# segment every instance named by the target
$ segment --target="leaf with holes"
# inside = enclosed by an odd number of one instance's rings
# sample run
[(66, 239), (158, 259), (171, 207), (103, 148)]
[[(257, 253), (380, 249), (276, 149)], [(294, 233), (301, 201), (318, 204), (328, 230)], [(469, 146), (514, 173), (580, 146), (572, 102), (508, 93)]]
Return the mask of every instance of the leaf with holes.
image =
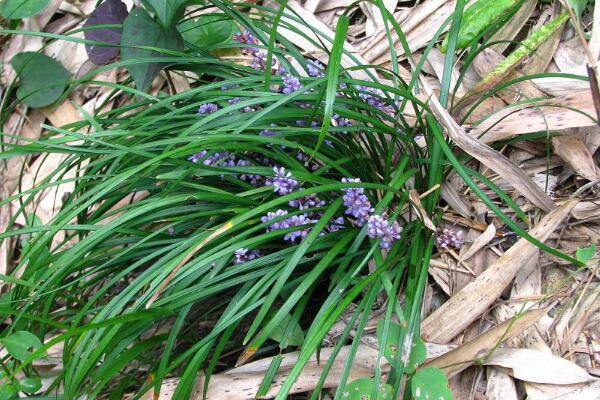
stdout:
[[(361, 378), (363, 379), (358, 379), (346, 384), (342, 393), (342, 400), (372, 400), (371, 396), (373, 392), (374, 382), (373, 378)], [(393, 389), (391, 385), (387, 384), (381, 384), (379, 388), (377, 399), (380, 400), (392, 400)]]
[(144, 91), (149, 87), (156, 76), (162, 69), (169, 65), (168, 63), (153, 61), (144, 61), (142, 59), (164, 57), (165, 53), (149, 49), (135, 47), (138, 46), (152, 47), (160, 49), (181, 50), (183, 47), (181, 36), (177, 30), (173, 28), (165, 29), (155, 22), (146, 11), (140, 8), (135, 8), (125, 20), (123, 24), (123, 32), (121, 40), (122, 47), (121, 56), (122, 60), (133, 62), (126, 67), (134, 80), (138, 89)]
[(27, 358), (37, 349), (42, 346), (42, 344), (38, 337), (27, 331), (19, 331), (7, 337), (0, 339), (0, 341), (4, 346), (8, 354), (21, 361)]
[[(95, 25), (120, 24), (124, 21), (128, 14), (126, 5), (120, 0), (106, 0), (95, 9), (85, 23), (83, 27), (89, 28)], [(85, 48), (89, 58), (95, 65), (105, 65), (118, 56), (120, 48), (107, 46), (86, 44)], [(100, 28), (83, 31), (86, 39), (102, 42), (114, 45), (118, 45), (121, 41), (122, 28)]]
[(230, 19), (224, 15), (201, 15), (200, 17), (187, 19), (182, 22), (177, 26), (185, 41), (193, 44), (199, 47), (213, 46), (229, 42), (235, 32), (239, 30), (238, 26)]
[(165, 28), (171, 28), (175, 23), (183, 14), (185, 7), (184, 7), (188, 0), (147, 0), (150, 5), (154, 11), (156, 16), (160, 21)]
[(417, 371), (410, 381), (410, 385), (411, 391), (415, 400), (453, 400), (453, 396), (448, 386), (448, 379), (441, 369), (429, 367)]
[[(424, 343), (418, 335), (414, 335), (412, 340), (410, 342), (410, 354), (407, 362), (404, 367), (406, 373), (411, 374), (415, 371), (417, 366), (424, 362), (426, 358), (426, 348)], [(398, 352), (397, 345), (403, 332), (402, 327), (396, 323), (390, 322), (388, 329), (386, 344), (384, 351), (384, 356), (390, 364), (394, 365), (397, 361)], [(384, 322), (383, 320), (378, 322), (377, 329), (377, 336), (379, 345), (382, 346)]]
[(36, 15), (45, 9), (49, 1), (50, 0), (2, 0), (0, 3), (0, 15), (7, 19), (18, 19), (31, 17)]
[(17, 92), (17, 97), (26, 104), (32, 107), (43, 107), (52, 104), (60, 97), (69, 81), (70, 75), (68, 71), (57, 61), (52, 58), (37, 52), (23, 52), (14, 56), (11, 61), (13, 67), (20, 79), (20, 86)]

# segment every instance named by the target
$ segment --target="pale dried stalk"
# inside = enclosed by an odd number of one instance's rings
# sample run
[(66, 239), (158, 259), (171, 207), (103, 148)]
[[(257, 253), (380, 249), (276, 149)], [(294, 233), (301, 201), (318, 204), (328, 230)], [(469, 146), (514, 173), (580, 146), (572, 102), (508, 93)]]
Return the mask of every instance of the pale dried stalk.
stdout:
[[(537, 252), (537, 248), (526, 239), (522, 238), (499, 258), (485, 271), (451, 298), (422, 322), (422, 334), (425, 340), (442, 343), (447, 343), (485, 312), (514, 278), (518, 270)], [(530, 231), (530, 235), (541, 241), (545, 241), (555, 229), (561, 225), (568, 216), (579, 200), (574, 199), (566, 202), (561, 206), (547, 215)]]

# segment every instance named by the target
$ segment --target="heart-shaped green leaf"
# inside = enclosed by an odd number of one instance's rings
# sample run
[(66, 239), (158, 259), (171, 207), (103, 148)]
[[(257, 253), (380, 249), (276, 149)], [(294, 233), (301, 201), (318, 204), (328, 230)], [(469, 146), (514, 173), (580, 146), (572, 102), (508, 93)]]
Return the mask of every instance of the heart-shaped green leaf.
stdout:
[(410, 383), (411, 391), (415, 400), (453, 400), (453, 396), (448, 386), (448, 381), (446, 376), (440, 368), (428, 367), (417, 371), (413, 376)]
[(22, 379), (18, 381), (18, 386), (21, 391), (28, 394), (32, 394), (40, 390), (42, 386), (41, 378), (33, 376), (34, 377), (27, 377)]
[(0, 340), (10, 355), (19, 360), (24, 360), (32, 354), (36, 350), (42, 346), (42, 344), (38, 337), (27, 331), (18, 331), (11, 335)]
[(70, 77), (70, 73), (56, 60), (41, 53), (35, 52), (23, 52), (14, 56), (11, 61), (12, 65), (20, 79), (21, 84), (17, 92), (17, 97), (26, 104), (34, 108), (47, 106), (53, 103), (60, 97), (69, 81)]
[[(361, 378), (363, 379), (358, 379), (346, 384), (342, 393), (342, 400), (371, 400), (374, 384), (374, 380), (371, 378)], [(388, 400), (392, 399), (393, 388), (388, 384), (382, 384), (379, 388), (377, 399), (380, 400)]]
[(121, 50), (121, 58), (125, 61), (140, 61), (126, 66), (134, 80), (138, 89), (144, 91), (149, 87), (156, 76), (162, 69), (169, 65), (168, 63), (152, 61), (142, 61), (147, 58), (165, 57), (164, 53), (155, 50), (136, 48), (136, 46), (141, 46), (152, 47), (160, 49), (179, 50), (183, 49), (183, 44), (181, 36), (175, 28), (164, 28), (153, 20), (147, 12), (140, 8), (135, 8), (124, 21), (121, 41), (121, 45), (124, 46)]
[(156, 16), (165, 28), (171, 28), (182, 15), (185, 9), (185, 4), (188, 3), (188, 0), (146, 0), (150, 5), (154, 11)]
[(202, 15), (196, 18), (186, 19), (177, 26), (185, 41), (193, 44), (199, 47), (214, 46), (229, 42), (235, 32), (239, 30), (238, 26), (229, 18), (225, 15), (216, 15)]
[(32, 17), (43, 11), (50, 0), (0, 0), (0, 15), (7, 19), (18, 19)]

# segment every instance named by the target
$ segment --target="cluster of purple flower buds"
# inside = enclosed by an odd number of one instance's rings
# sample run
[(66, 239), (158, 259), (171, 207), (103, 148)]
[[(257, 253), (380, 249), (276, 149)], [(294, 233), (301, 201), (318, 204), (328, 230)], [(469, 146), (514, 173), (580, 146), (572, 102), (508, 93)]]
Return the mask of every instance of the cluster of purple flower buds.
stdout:
[(302, 88), (302, 85), (297, 77), (290, 74), (288, 74), (283, 77), (283, 85), (281, 91), (285, 94), (290, 94)]
[(273, 167), (274, 175), (275, 176), (267, 178), (266, 185), (271, 185), (274, 187), (273, 191), (281, 195), (285, 195), (291, 193), (295, 189), (299, 182), (293, 178), (291, 173), (286, 171), (284, 167)]
[(399, 240), (402, 229), (396, 220), (392, 223), (380, 215), (372, 215), (368, 220), (368, 236), (372, 239), (381, 239), (380, 244), (380, 248), (387, 250), (391, 249), (394, 243)]
[(324, 75), (324, 66), (319, 61), (315, 60), (316, 61), (308, 60), (307, 65), (308, 75), (312, 77), (323, 77)]
[[(253, 56), (253, 60), (251, 66), (256, 69), (265, 70), (266, 68), (266, 63), (267, 53), (255, 47), (251, 47), (247, 48), (244, 48), (241, 50), (243, 54), (250, 54)], [(254, 35), (247, 31), (245, 32), (239, 32), (233, 35), (233, 39), (243, 44), (252, 45), (257, 45), (258, 43)], [(274, 73), (281, 75), (281, 74), (285, 73), (285, 69), (282, 65), (276, 68), (277, 60), (273, 57), (271, 67)]]
[(447, 228), (443, 228), (437, 232), (436, 244), (439, 249), (446, 249), (452, 247), (458, 249), (463, 245), (464, 241), (464, 234), (462, 230), (455, 230)]
[(199, 106), (198, 110), (198, 114), (203, 114), (201, 115), (210, 114), (215, 112), (218, 110), (218, 106), (214, 103), (206, 103)]
[(235, 256), (234, 262), (235, 264), (239, 264), (259, 258), (261, 255), (259, 251), (257, 250), (250, 250), (246, 248), (240, 248), (234, 252), (234, 256)]
[(313, 193), (302, 197), (291, 200), (288, 203), (290, 207), (299, 208), (297, 209), (302, 210), (324, 206), (327, 203), (323, 200), (320, 200), (317, 195)]
[(204, 158), (203, 163), (205, 166), (222, 167), (231, 167), (236, 166), (235, 156), (227, 151), (214, 153), (206, 157), (208, 153), (206, 150), (202, 150), (187, 158), (194, 163), (196, 163)]
[(389, 112), (393, 111), (393, 108), (386, 104), (385, 100), (383, 99), (384, 93), (381, 89), (375, 88), (369, 86), (361, 85), (356, 85), (355, 88), (361, 92), (358, 96), (368, 104), (385, 112)]
[[(364, 192), (364, 188), (357, 187), (353, 188), (341, 189), (345, 193), (343, 198), (346, 209), (345, 213), (353, 216), (356, 220), (356, 224), (359, 226), (363, 226), (367, 221), (370, 215), (374, 210), (372, 207), (370, 202)], [(341, 182), (348, 183), (356, 183), (361, 182), (359, 178), (342, 178)]]
[[(289, 228), (298, 226), (314, 224), (316, 221), (309, 218), (307, 214), (302, 214), (298, 215), (295, 215), (285, 219), (271, 223), (267, 228), (267, 232)], [(289, 241), (293, 241), (299, 238), (304, 238), (309, 232), (311, 228), (307, 228), (294, 231), (288, 233), (284, 236), (284, 240)], [(267, 223), (273, 220), (273, 219), (287, 215), (287, 211), (280, 209), (274, 212), (269, 212), (261, 218), (262, 223)]]

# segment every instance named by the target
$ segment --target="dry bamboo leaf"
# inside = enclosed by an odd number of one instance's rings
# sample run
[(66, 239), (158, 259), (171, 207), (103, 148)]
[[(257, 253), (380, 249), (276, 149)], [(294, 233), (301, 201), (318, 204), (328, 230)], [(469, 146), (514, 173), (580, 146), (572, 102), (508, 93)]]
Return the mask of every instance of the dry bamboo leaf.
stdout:
[(569, 40), (560, 43), (554, 54), (554, 61), (561, 72), (586, 76), (587, 76), (585, 51), (578, 37), (577, 36)]
[(540, 384), (528, 384), (527, 394), (528, 394), (527, 400), (596, 400), (600, 399), (600, 382), (596, 381), (588, 384), (562, 385)]
[[(441, 81), (444, 73), (444, 67), (446, 55), (436, 48), (432, 48), (427, 57), (427, 61), (433, 69), (440, 82)], [(455, 87), (461, 72), (457, 70), (456, 66), (453, 66), (451, 76), (451, 80), (450, 87), (453, 88)], [(462, 97), (466, 92), (466, 91), (462, 84), (460, 84), (456, 93), (457, 97)]]
[(600, 218), (600, 203), (597, 201), (585, 201), (578, 204), (573, 211), (573, 217), (576, 219), (581, 220), (596, 219)]
[(466, 218), (474, 218), (473, 207), (470, 203), (467, 197), (462, 195), (458, 193), (455, 187), (446, 182), (442, 184), (441, 192), (441, 196), (451, 208), (462, 216)]
[(505, 322), (492, 328), (468, 342), (445, 354), (422, 365), (422, 368), (429, 367), (435, 367), (443, 369), (448, 376), (453, 376), (472, 365), (476, 362), (478, 358), (484, 357), (497, 347), (498, 343), (511, 338), (519, 334), (533, 325), (540, 318), (546, 314), (546, 310), (540, 309), (527, 312), (516, 319)]
[[(545, 94), (538, 89), (534, 84), (528, 81), (523, 81), (509, 87), (509, 88), (502, 90), (497, 93), (506, 103), (510, 104), (524, 99), (544, 97)], [(504, 56), (492, 49), (485, 49), (474, 58), (473, 66), (478, 75), (483, 78), (493, 71), (505, 58)], [(524, 75), (516, 70), (508, 75), (505, 79), (507, 81), (522, 77)]]
[(505, 368), (511, 376), (517, 379), (528, 382), (554, 384), (571, 384), (588, 382), (594, 379), (585, 370), (574, 363), (562, 358), (543, 352), (529, 349), (513, 348), (497, 348), (484, 362), (485, 365), (492, 365)]
[(518, 398), (515, 383), (511, 377), (503, 371), (497, 368), (487, 368), (487, 378), (486, 399), (489, 400), (518, 400)]
[[(359, 5), (363, 11), (367, 19), (365, 27), (365, 32), (367, 37), (371, 37), (377, 32), (385, 29), (383, 17), (379, 8), (376, 4), (368, 2), (360, 2)], [(382, 2), (385, 8), (391, 13), (393, 13), (399, 0), (383, 0)]]
[(542, 100), (529, 104), (514, 106), (509, 106), (493, 115), (472, 128), (469, 132), (471, 136), (479, 138), (484, 143), (489, 143), (514, 137), (522, 134), (550, 130), (561, 130), (571, 128), (592, 126), (597, 125), (591, 117), (595, 117), (595, 110), (590, 90), (576, 92), (572, 92), (568, 95), (556, 97), (548, 100)]
[[(491, 265), (473, 281), (453, 296), (422, 323), (422, 335), (426, 340), (443, 343), (447, 343), (476, 319), (496, 300), (515, 276), (518, 270), (537, 252), (537, 248), (526, 239), (522, 238)], [(574, 199), (567, 202), (547, 215), (530, 231), (530, 235), (544, 242), (556, 228), (562, 224), (578, 201)]]
[(423, 222), (426, 227), (434, 232), (438, 231), (437, 229), (427, 214), (421, 203), (419, 193), (414, 189), (409, 191), (409, 197), (411, 204)]
[(592, 155), (580, 135), (563, 135), (553, 137), (552, 142), (555, 153), (569, 164), (578, 175), (590, 181), (595, 181), (600, 177), (598, 169)]
[(588, 81), (578, 80), (569, 78), (555, 77), (548, 77), (546, 78), (538, 78), (530, 80), (541, 90), (552, 96), (563, 96), (573, 92), (574, 91), (583, 91), (589, 89), (590, 85)]
[(494, 224), (490, 224), (482, 234), (477, 237), (469, 248), (465, 253), (461, 255), (461, 260), (467, 260), (470, 258), (481, 249), (485, 246), (495, 237), (496, 233), (496, 229)]
[(461, 149), (475, 158), (509, 182), (517, 190), (533, 203), (537, 206), (547, 211), (557, 207), (551, 198), (545, 193), (519, 168), (513, 164), (503, 155), (473, 137), (468, 135), (454, 120), (449, 114), (447, 110), (443, 108), (427, 83), (423, 79), (419, 79), (425, 93), (430, 96), (429, 103), (433, 112), (437, 118), (438, 122), (444, 127), (448, 135)]

